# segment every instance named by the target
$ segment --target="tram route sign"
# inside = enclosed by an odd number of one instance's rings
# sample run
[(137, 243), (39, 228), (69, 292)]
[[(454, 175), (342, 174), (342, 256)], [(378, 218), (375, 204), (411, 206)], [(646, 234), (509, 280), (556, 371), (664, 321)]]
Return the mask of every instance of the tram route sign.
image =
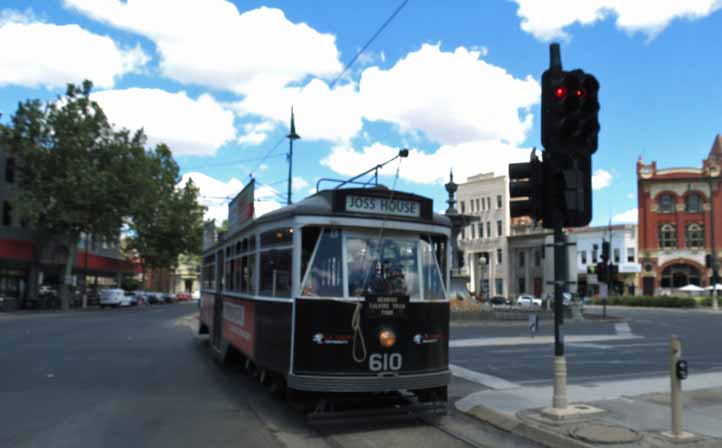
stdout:
[(368, 215), (391, 216), (400, 218), (429, 220), (433, 218), (433, 201), (428, 198), (408, 193), (385, 190), (359, 189), (342, 189), (334, 192), (334, 211)]
[(364, 308), (366, 317), (374, 319), (385, 318), (405, 318), (407, 309), (409, 302), (409, 296), (393, 295), (366, 295)]

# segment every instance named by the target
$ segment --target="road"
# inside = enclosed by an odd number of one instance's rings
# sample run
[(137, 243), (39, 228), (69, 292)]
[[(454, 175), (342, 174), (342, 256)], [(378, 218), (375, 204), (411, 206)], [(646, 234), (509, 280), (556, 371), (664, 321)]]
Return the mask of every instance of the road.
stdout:
[[(304, 416), (290, 409), (285, 402), (272, 396), (254, 379), (235, 368), (224, 367), (214, 362), (206, 342), (191, 332), (192, 318), (196, 311), (195, 304), (178, 304), (128, 309), (0, 315), (0, 423), (0, 447), (204, 447), (325, 447), (340, 448), (397, 446), (402, 447), (532, 447), (536, 445), (493, 429), (452, 410), (452, 415), (432, 424), (415, 421), (315, 428), (307, 423)], [(477, 384), (455, 378), (451, 393), (454, 401), (478, 388)]]

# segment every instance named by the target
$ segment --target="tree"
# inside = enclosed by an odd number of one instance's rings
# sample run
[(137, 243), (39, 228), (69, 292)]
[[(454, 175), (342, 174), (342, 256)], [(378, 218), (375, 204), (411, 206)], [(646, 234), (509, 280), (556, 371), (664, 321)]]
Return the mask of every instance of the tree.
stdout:
[(80, 235), (89, 234), (96, 238), (117, 239), (122, 224), (137, 206), (137, 188), (146, 165), (144, 133), (140, 130), (131, 134), (128, 130), (114, 130), (99, 105), (89, 99), (93, 84), (86, 80), (81, 86), (68, 85), (65, 95), (45, 105), (37, 100), (29, 100), (19, 104), (10, 125), (0, 128), (0, 141), (18, 158), (19, 183), (21, 187), (17, 203), (21, 215), (37, 229), (61, 238), (67, 246), (67, 258), (61, 285), (61, 301), (63, 309), (69, 308), (69, 285)]

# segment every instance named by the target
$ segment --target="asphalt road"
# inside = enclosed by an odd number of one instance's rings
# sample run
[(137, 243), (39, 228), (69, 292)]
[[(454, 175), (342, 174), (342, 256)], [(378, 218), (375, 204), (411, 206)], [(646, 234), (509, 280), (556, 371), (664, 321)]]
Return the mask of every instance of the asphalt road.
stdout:
[[(631, 309), (609, 306), (608, 315), (626, 319), (626, 323), (620, 326), (613, 322), (567, 322), (562, 329), (567, 341), (576, 336), (579, 342), (567, 342), (565, 346), (568, 368), (568, 380), (570, 384), (668, 375), (669, 339), (673, 333), (682, 339), (683, 357), (689, 361), (690, 374), (722, 370), (722, 336), (719, 331), (722, 324), (722, 314), (700, 311), (653, 309)], [(530, 334), (526, 325), (508, 326), (465, 325), (452, 327), (452, 339), (482, 339), (479, 346), (451, 348), (450, 362), (467, 369), (523, 385), (543, 385), (552, 383), (553, 343), (537, 344), (524, 343), (520, 338), (528, 338)], [(554, 335), (552, 321), (542, 322), (537, 338)], [(511, 337), (520, 339), (517, 344), (507, 345)], [(624, 332), (626, 324), (631, 333)], [(602, 313), (597, 307), (593, 312)], [(615, 338), (604, 339), (607, 335)]]
[[(0, 447), (196, 447), (386, 447), (463, 447), (467, 446), (524, 447), (536, 445), (501, 432), (455, 412), (431, 424), (419, 421), (378, 422), (317, 428), (308, 425), (304, 416), (293, 410), (282, 400), (275, 398), (254, 379), (236, 368), (221, 366), (213, 360), (206, 341), (191, 332), (196, 304), (178, 304), (129, 309), (0, 315)], [(479, 388), (478, 384), (455, 378), (449, 395), (455, 400)]]

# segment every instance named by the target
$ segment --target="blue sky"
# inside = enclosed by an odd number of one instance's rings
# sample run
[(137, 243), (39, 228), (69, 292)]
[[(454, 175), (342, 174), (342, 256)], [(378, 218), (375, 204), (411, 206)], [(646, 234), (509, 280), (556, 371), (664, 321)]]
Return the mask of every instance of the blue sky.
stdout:
[[(721, 63), (718, 47), (722, 32), (722, 0), (624, 2), (620, 1), (515, 0), (447, 2), (412, 0), (332, 89), (328, 85), (401, 2), (266, 1), (186, 0), (40, 0), (0, 2), (0, 110), (5, 121), (24, 98), (51, 99), (63, 92), (65, 83), (90, 78), (96, 84), (95, 97), (116, 125), (134, 128), (143, 125), (152, 142), (169, 142), (185, 176), (199, 184), (211, 217), (223, 217), (225, 201), (212, 198), (234, 195), (253, 173), (261, 185), (259, 210), (271, 210), (286, 193), (285, 141), (261, 164), (259, 160), (287, 133), (291, 105), (295, 106), (299, 139), (294, 148), (294, 200), (311, 194), (318, 177), (346, 178), (388, 158), (401, 147), (412, 148), (411, 156), (400, 164), (397, 188), (432, 197), (437, 210), (445, 209), (443, 184), (451, 167), (459, 179), (481, 172), (504, 172), (507, 163), (524, 160), (539, 141), (539, 79), (548, 62), (548, 42), (560, 41), (564, 68), (581, 68), (596, 75), (601, 84), (600, 143), (592, 163), (598, 172), (594, 201), (594, 225), (636, 217), (636, 160), (640, 155), (663, 166), (698, 166), (720, 131)], [(385, 170), (382, 182), (392, 185), (397, 165)]]

